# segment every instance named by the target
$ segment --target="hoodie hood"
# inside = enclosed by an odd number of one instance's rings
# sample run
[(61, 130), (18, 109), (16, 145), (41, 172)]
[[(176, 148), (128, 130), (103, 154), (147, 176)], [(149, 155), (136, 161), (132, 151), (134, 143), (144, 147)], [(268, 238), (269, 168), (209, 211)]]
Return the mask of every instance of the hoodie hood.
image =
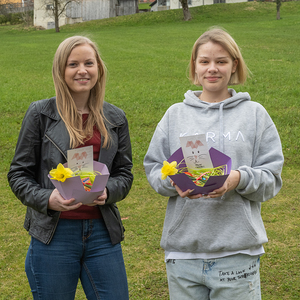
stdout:
[(201, 95), (202, 91), (192, 91), (190, 90), (185, 93), (185, 98), (183, 102), (187, 105), (193, 106), (196, 107), (200, 107), (208, 109), (212, 108), (213, 109), (219, 109), (220, 107), (227, 108), (231, 108), (236, 106), (241, 102), (245, 101), (249, 101), (251, 100), (250, 95), (246, 92), (241, 92), (237, 93), (234, 89), (228, 89), (229, 92), (232, 96), (220, 102), (214, 103), (210, 103), (200, 100), (199, 97)]
[[(251, 100), (250, 95), (246, 92), (242, 92), (236, 93), (235, 89), (228, 89), (229, 92), (232, 96), (220, 102), (214, 103), (210, 103), (200, 100), (199, 97), (201, 95), (202, 91), (195, 91), (195, 92), (190, 90), (185, 93), (185, 98), (183, 102), (187, 105), (201, 108), (206, 109), (218, 109), (219, 111), (219, 133), (223, 132), (224, 124), (223, 109), (230, 108), (232, 108), (236, 106), (240, 103), (244, 101), (249, 101)], [(219, 135), (219, 139), (220, 151), (223, 152), (224, 150), (223, 139), (221, 134)]]

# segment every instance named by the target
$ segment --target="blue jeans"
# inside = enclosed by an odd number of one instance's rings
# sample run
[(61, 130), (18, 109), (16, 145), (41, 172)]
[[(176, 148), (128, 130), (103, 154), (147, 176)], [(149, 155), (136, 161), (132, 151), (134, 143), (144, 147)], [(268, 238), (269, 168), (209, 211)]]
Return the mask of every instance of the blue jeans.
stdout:
[(79, 277), (87, 299), (92, 300), (96, 299), (107, 300), (129, 300), (127, 279), (121, 246), (120, 244), (112, 245), (105, 225), (102, 219), (82, 220), (72, 220), (60, 219), (53, 237), (49, 245), (45, 245), (36, 239), (32, 237), (25, 263), (25, 269), (34, 299), (47, 300), (74, 300), (78, 281)]
[(260, 281), (260, 276), (259, 272), (260, 260), (259, 256), (251, 256), (242, 254), (238, 254), (227, 257), (209, 260), (195, 259), (187, 260), (173, 259), (167, 260), (166, 264), (170, 298), (172, 300), (235, 300), (261, 300)]

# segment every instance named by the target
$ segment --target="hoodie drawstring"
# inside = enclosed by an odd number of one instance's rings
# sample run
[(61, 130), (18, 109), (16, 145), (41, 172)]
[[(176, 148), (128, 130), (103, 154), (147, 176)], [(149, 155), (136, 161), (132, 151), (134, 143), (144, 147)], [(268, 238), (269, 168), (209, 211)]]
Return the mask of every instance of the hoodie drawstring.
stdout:
[(223, 128), (224, 124), (223, 119), (223, 109), (224, 103), (222, 102), (220, 103), (219, 112), (219, 143), (220, 151), (223, 152), (224, 152), (224, 147), (223, 130), (224, 132)]

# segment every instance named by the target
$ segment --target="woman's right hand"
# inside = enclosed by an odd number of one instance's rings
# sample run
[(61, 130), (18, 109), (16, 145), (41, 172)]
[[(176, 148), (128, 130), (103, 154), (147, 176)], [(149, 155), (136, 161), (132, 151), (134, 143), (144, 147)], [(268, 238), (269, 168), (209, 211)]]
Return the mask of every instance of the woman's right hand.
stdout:
[(73, 210), (79, 208), (82, 204), (83, 203), (71, 204), (75, 202), (75, 198), (72, 198), (68, 200), (65, 200), (58, 191), (57, 189), (54, 189), (50, 196), (48, 204), (48, 209), (54, 210), (57, 211), (68, 211)]
[(175, 187), (176, 190), (180, 197), (184, 198), (187, 197), (191, 199), (196, 199), (202, 197), (204, 196), (202, 194), (190, 195), (194, 190), (191, 190), (189, 189), (185, 191), (183, 191), (176, 185), (174, 181), (170, 180), (172, 186)]

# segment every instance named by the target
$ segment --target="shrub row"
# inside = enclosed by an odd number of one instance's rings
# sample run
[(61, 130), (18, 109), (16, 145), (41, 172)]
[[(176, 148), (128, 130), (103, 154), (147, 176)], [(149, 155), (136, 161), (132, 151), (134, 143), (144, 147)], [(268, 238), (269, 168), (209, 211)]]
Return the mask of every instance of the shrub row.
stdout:
[(8, 24), (13, 25), (17, 24), (28, 23), (28, 20), (33, 20), (33, 11), (28, 11), (26, 12), (11, 13), (5, 14), (0, 14), (0, 24), (3, 25)]

